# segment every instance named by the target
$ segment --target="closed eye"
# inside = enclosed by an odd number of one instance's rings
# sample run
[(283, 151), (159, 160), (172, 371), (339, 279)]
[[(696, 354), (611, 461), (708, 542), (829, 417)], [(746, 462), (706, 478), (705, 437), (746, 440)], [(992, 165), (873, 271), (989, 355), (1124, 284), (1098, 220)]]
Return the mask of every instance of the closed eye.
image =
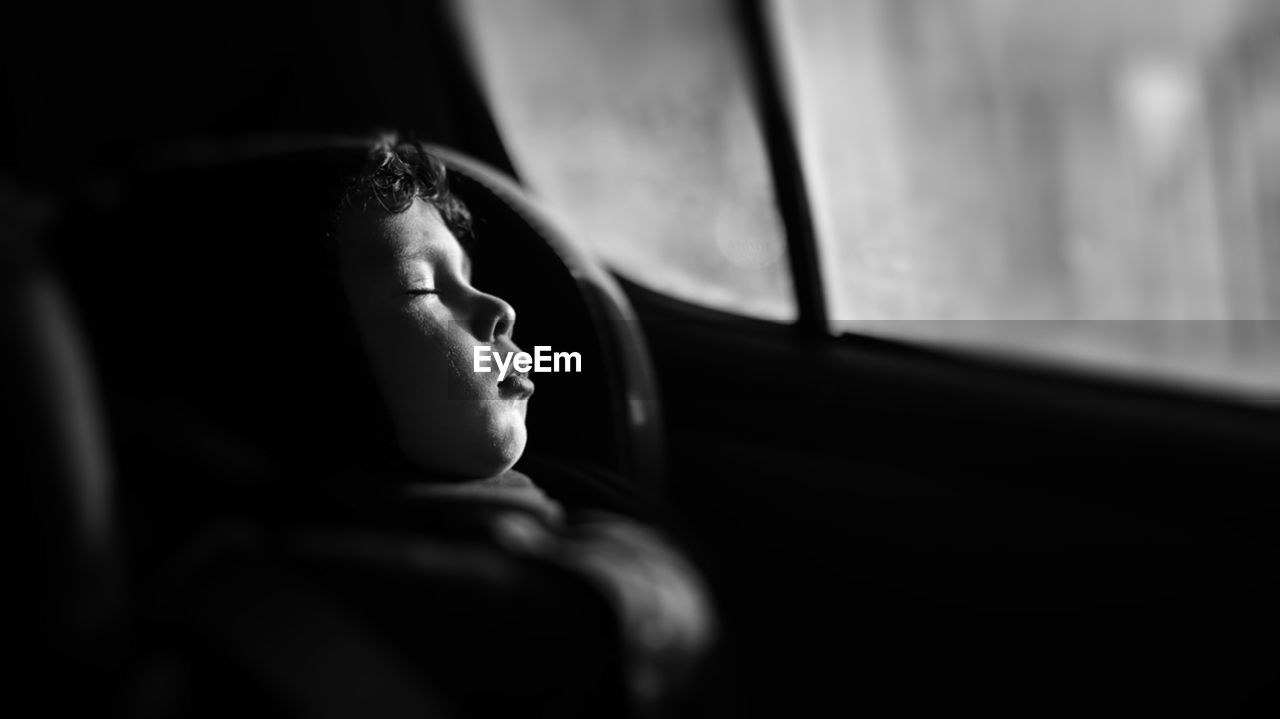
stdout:
[(412, 296), (420, 296), (436, 294), (439, 292), (434, 289), (411, 289), (406, 291), (406, 294)]

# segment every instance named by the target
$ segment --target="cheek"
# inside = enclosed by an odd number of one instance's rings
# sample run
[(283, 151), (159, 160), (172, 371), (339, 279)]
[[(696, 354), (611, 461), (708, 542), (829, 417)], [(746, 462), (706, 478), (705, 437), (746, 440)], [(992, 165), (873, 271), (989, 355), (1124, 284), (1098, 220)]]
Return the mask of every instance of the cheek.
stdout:
[(497, 397), (496, 374), (475, 373), (473, 363), (473, 345), (453, 324), (417, 318), (388, 337), (386, 351), (384, 396), (406, 432), (419, 433), (430, 431), (434, 436), (456, 436), (463, 440), (466, 434), (483, 436), (498, 430), (509, 420), (499, 403), (491, 401)]
[(454, 341), (445, 343), (439, 350), (443, 367), (442, 372), (447, 379), (448, 384), (447, 399), (475, 399), (486, 395), (479, 393), (487, 379), (495, 375), (474, 372), (473, 346), (458, 338)]
[(361, 328), (369, 358), (403, 450), (424, 468), (453, 473), (493, 473), (511, 465), (522, 453), (527, 439), (524, 425), (525, 403), (513, 403), (498, 399), (496, 374), (475, 373), (473, 365), (474, 350), (471, 338), (453, 323), (436, 319), (424, 307), (364, 316)]
[(450, 388), (450, 361), (440, 331), (429, 318), (407, 310), (388, 309), (383, 310), (371, 309), (357, 316), (358, 324), (370, 367), (379, 385), (385, 402), (399, 421), (405, 409), (425, 403), (434, 404), (447, 398)]

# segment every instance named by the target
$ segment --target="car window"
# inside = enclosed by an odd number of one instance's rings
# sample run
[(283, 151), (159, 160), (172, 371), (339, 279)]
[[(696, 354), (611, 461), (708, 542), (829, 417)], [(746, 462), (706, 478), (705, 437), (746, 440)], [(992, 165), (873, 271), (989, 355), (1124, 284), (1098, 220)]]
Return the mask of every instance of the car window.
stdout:
[(480, 78), (518, 173), (582, 239), (613, 267), (637, 282), (687, 301), (760, 318), (791, 321), (796, 313), (781, 226), (775, 205), (760, 131), (753, 112), (745, 66), (731, 20), (731, 3), (719, 1), (653, 0), (638, 3), (627, 0), (467, 0), (454, 6), (468, 36)]
[(814, 205), (834, 329), (993, 350), (1008, 356), (1047, 358), (1180, 380), (1280, 389), (1280, 39), (1280, 4), (1263, 0), (778, 0), (769, 4)]

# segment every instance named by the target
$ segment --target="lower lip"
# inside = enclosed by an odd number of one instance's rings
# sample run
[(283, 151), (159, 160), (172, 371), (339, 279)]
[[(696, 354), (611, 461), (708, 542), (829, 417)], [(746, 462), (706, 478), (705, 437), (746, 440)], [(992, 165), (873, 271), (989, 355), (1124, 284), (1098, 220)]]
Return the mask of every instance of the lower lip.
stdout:
[(527, 376), (521, 375), (510, 375), (498, 384), (499, 391), (503, 397), (514, 398), (526, 398), (530, 396), (534, 393), (535, 387), (534, 383)]

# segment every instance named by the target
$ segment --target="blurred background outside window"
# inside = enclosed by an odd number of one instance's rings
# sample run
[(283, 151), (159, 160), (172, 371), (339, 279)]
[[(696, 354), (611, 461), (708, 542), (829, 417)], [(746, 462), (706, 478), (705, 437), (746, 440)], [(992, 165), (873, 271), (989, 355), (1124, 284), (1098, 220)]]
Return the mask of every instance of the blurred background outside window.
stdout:
[(732, 0), (467, 0), (456, 4), (470, 32), (482, 81), (517, 170), (582, 240), (589, 243), (613, 266), (640, 283), (682, 299), (723, 310), (783, 321), (796, 317), (783, 237), (741, 47), (736, 41)]
[[(813, 202), (833, 331), (878, 335), (1223, 387), (1280, 390), (1280, 90), (1280, 0), (774, 0), (766, 3)], [(796, 316), (789, 272), (732, 2), (674, 0), (475, 0), (458, 4), (509, 150), (523, 178), (623, 275), (687, 301), (783, 322)]]

